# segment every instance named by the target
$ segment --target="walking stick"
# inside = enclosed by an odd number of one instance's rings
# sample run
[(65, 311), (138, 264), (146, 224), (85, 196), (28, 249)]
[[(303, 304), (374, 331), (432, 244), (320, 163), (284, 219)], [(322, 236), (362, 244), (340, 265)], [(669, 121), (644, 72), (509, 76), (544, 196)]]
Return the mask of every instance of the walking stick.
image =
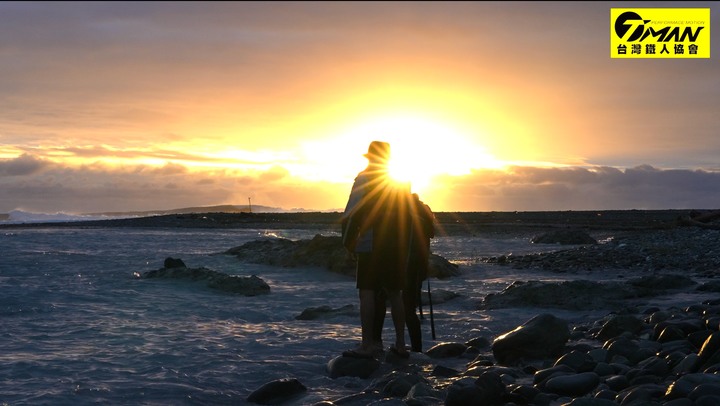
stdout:
[(430, 279), (428, 276), (427, 281), (428, 293), (429, 303), (430, 315), (431, 327), (432, 337), (434, 341), (436, 338), (433, 310), (431, 294), (430, 287)]
[[(422, 288), (422, 281), (418, 281), (419, 277), (416, 273), (420, 270), (417, 268), (413, 284), (415, 289), (417, 292), (417, 298), (416, 296), (420, 317), (422, 319), (424, 319), (422, 308), (421, 292)], [(407, 256), (406, 261), (406, 267), (405, 269), (408, 273), (408, 269), (411, 262), (412, 252), (412, 246), (414, 239), (414, 227), (412, 221), (409, 226), (410, 234), (410, 238), (408, 244)]]
[(417, 300), (420, 318), (423, 319), (424, 319), (424, 317), (422, 309), (422, 300), (421, 296), (422, 290), (422, 281), (420, 281), (417, 291)]

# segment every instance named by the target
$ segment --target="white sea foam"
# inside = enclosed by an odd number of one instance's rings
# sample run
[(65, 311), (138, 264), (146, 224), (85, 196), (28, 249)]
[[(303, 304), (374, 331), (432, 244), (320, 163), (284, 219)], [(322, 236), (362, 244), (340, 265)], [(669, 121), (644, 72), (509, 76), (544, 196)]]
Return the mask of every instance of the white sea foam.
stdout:
[(0, 220), (0, 224), (20, 224), (41, 223), (64, 222), (70, 222), (96, 220), (103, 220), (124, 218), (133, 217), (128, 215), (127, 216), (119, 215), (114, 216), (78, 214), (60, 212), (52, 213), (47, 213), (33, 212), (21, 210), (13, 210), (7, 213), (9, 217), (5, 220)]

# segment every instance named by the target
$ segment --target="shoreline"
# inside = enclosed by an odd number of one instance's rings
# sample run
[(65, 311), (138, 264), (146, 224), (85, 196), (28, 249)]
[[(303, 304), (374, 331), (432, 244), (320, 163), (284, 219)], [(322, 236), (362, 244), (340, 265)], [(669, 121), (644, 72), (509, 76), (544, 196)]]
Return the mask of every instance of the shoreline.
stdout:
[[(678, 209), (656, 210), (631, 210), (503, 212), (435, 212), (436, 224), (441, 234), (450, 235), (460, 235), (491, 232), (507, 232), (556, 228), (582, 228), (592, 230), (640, 230), (669, 228), (677, 226), (680, 218), (703, 210)], [(286, 229), (306, 228), (331, 231), (339, 231), (342, 212), (324, 212), (262, 213), (199, 212), (99, 220), (55, 221), (0, 224), (0, 229), (77, 227), (81, 228), (94, 227), (183, 228), (263, 228)]]

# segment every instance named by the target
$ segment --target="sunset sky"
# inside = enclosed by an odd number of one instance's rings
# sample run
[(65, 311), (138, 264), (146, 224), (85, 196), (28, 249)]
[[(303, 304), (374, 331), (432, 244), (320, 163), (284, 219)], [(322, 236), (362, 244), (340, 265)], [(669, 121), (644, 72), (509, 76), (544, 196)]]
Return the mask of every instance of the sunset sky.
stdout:
[[(0, 214), (15, 210), (75, 213), (154, 210), (225, 204), (253, 204), (290, 209), (332, 210), (344, 208), (355, 175), (366, 166), (363, 154), (371, 140), (389, 141), (396, 160), (412, 173), (413, 189), (436, 211), (506, 211), (692, 208), (720, 209), (720, 2), (0, 2)], [(610, 59), (610, 9), (619, 7), (711, 8), (711, 59)]]

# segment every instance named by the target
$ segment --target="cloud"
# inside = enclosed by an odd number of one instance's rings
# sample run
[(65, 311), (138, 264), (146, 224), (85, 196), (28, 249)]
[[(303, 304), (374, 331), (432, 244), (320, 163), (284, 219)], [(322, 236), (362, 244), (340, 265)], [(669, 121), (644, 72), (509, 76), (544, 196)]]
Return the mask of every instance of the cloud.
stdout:
[(345, 187), (323, 182), (309, 183), (293, 177), (283, 168), (277, 166), (265, 171), (241, 172), (188, 170), (184, 165), (170, 164), (159, 167), (143, 165), (117, 167), (98, 163), (74, 167), (57, 164), (50, 165), (29, 155), (0, 163), (0, 175), (16, 175), (12, 176), (0, 176), (0, 213), (19, 208), (41, 212), (95, 213), (102, 212), (140, 211), (223, 204), (244, 204), (250, 196), (255, 203), (275, 207), (305, 207), (323, 210), (344, 204)]
[[(19, 208), (33, 211), (86, 213), (116, 211), (140, 211), (223, 204), (245, 204), (250, 197), (254, 204), (290, 209), (299, 208), (320, 210), (341, 209), (345, 206), (351, 184), (324, 182), (309, 182), (293, 176), (284, 168), (277, 166), (264, 171), (191, 171), (181, 165), (171, 164), (161, 167), (140, 166), (112, 167), (100, 164), (71, 167), (48, 163), (31, 156), (22, 156), (0, 163), (0, 213)], [(634, 209), (720, 209), (720, 172), (701, 170), (664, 170), (647, 164), (624, 169), (607, 166), (556, 168), (517, 166), (507, 171), (495, 170), (477, 170), (466, 176), (447, 176), (435, 180), (431, 190), (421, 196), (435, 211), (532, 211)]]
[(289, 171), (286, 169), (279, 166), (273, 166), (267, 171), (263, 173), (259, 176), (259, 180), (263, 182), (276, 182), (289, 176)]
[[(618, 209), (710, 209), (720, 207), (720, 173), (701, 170), (662, 170), (649, 165), (642, 165), (624, 170), (611, 167), (577, 168), (555, 168), (515, 167), (509, 172), (481, 170), (460, 178), (445, 178), (437, 182), (448, 186), (446, 195), (441, 198), (432, 195), (424, 197), (426, 201), (436, 204), (448, 211), (483, 211), (487, 210), (508, 211), (583, 210)], [(443, 187), (435, 190), (436, 195), (443, 194)]]
[(168, 163), (163, 166), (155, 169), (152, 171), (157, 174), (172, 175), (179, 174), (183, 174), (187, 172), (187, 168), (185, 166), (178, 164)]
[(46, 161), (28, 154), (24, 154), (16, 158), (7, 160), (0, 160), (0, 176), (19, 176), (35, 174), (50, 164)]

